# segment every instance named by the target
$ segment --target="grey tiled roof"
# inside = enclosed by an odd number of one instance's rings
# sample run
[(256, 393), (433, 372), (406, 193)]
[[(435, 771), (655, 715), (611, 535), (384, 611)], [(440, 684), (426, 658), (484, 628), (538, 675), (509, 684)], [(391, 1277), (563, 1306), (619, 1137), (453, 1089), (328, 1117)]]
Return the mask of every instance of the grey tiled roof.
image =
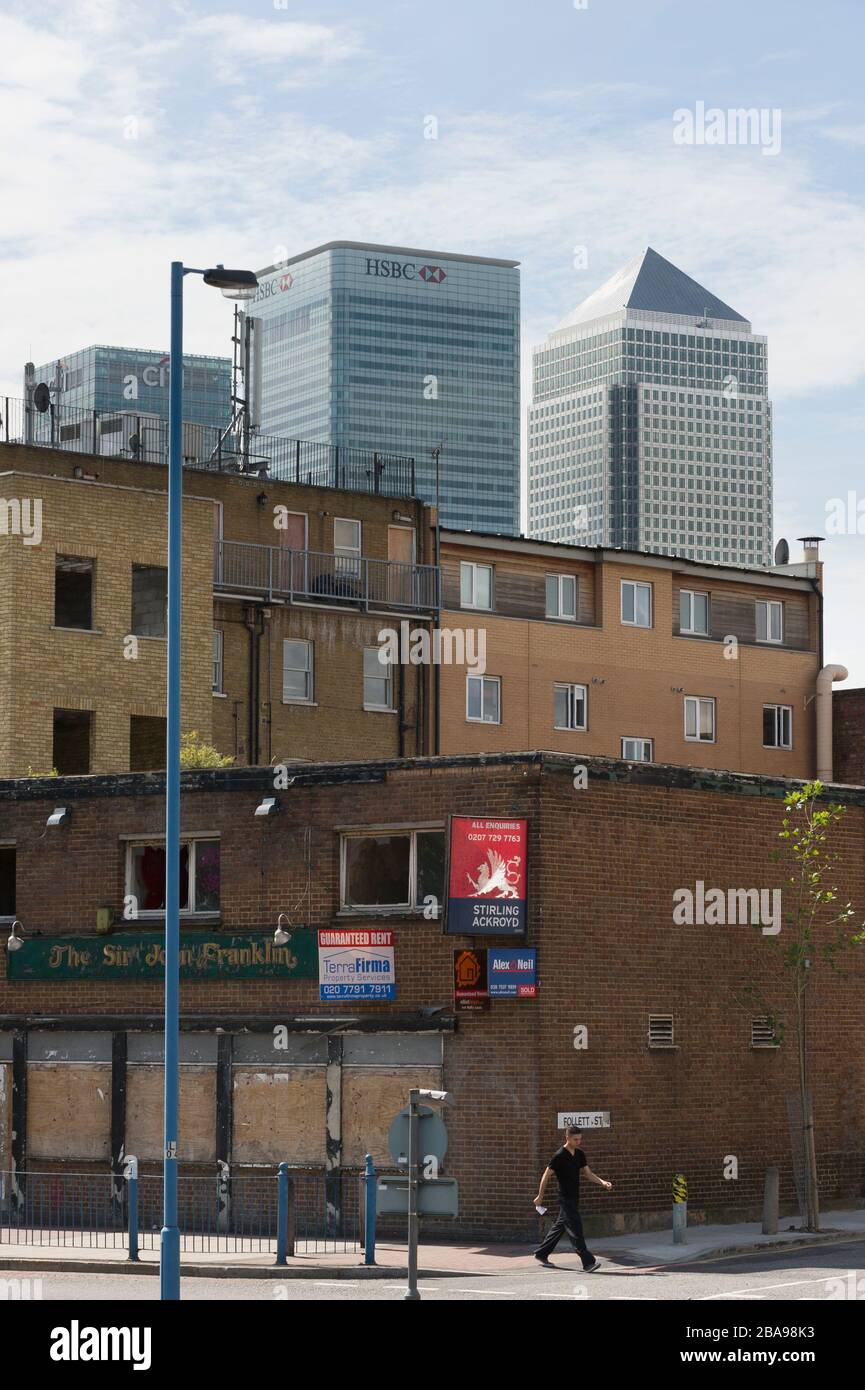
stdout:
[(701, 317), (705, 314), (710, 318), (734, 321), (748, 324), (748, 320), (652, 249), (648, 248), (611, 277), (557, 326), (559, 330), (589, 321), (627, 308), (668, 314)]

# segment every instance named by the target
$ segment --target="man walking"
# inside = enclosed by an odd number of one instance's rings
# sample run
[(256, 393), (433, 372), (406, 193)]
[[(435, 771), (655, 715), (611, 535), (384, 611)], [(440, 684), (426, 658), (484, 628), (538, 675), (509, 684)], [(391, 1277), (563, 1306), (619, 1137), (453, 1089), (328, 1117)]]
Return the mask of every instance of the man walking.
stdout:
[(600, 1268), (600, 1263), (586, 1247), (579, 1210), (579, 1185), (581, 1169), (585, 1169), (586, 1177), (609, 1192), (613, 1184), (592, 1173), (581, 1147), (583, 1133), (577, 1126), (569, 1126), (566, 1132), (565, 1144), (557, 1151), (544, 1171), (534, 1205), (542, 1206), (545, 1190), (552, 1174), (556, 1175), (559, 1184), (560, 1202), (559, 1216), (542, 1243), (534, 1253), (534, 1257), (543, 1265), (552, 1267), (548, 1257), (555, 1247), (566, 1231), (574, 1249), (580, 1256), (584, 1272), (593, 1272)]

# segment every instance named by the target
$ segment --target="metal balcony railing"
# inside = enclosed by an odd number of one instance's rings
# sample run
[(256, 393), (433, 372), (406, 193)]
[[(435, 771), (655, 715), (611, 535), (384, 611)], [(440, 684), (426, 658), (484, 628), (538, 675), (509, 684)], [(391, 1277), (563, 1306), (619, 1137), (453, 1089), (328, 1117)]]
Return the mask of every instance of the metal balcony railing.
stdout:
[(220, 590), (304, 602), (344, 605), (348, 607), (431, 611), (439, 608), (439, 572), (437, 567), (326, 553), (230, 541), (216, 542), (214, 562), (214, 586)]
[[(415, 458), (354, 447), (256, 434), (229, 433), (212, 426), (184, 421), (182, 435), (183, 467), (205, 471), (230, 472), (264, 479), (397, 497), (416, 497)], [(88, 411), (53, 404), (42, 414), (19, 399), (0, 398), (0, 443), (16, 443), (137, 462), (166, 465), (168, 461), (168, 422), (158, 416), (127, 411)]]

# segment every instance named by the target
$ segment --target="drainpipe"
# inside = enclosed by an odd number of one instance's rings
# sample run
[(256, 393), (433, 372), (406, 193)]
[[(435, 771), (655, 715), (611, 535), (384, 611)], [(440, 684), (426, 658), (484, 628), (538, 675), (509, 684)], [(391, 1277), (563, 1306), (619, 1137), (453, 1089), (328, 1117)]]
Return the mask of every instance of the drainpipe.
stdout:
[(817, 761), (817, 779), (824, 783), (833, 783), (833, 714), (832, 707), (833, 695), (832, 686), (833, 682), (846, 680), (849, 674), (845, 666), (829, 664), (823, 667), (817, 676), (816, 685)]

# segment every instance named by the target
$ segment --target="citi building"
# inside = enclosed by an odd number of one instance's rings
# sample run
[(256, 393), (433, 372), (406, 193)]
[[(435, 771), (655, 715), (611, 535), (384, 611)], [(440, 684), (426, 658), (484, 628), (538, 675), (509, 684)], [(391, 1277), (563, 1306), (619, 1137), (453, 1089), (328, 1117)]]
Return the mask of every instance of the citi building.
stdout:
[[(250, 305), (255, 341), (250, 398), (253, 424), (264, 433), (414, 458), (418, 492), (430, 504), (440, 500), (442, 520), (448, 526), (514, 534), (519, 526), (519, 272), (515, 261), (337, 240), (260, 271), (258, 295)], [(386, 491), (386, 456), (381, 483)]]

